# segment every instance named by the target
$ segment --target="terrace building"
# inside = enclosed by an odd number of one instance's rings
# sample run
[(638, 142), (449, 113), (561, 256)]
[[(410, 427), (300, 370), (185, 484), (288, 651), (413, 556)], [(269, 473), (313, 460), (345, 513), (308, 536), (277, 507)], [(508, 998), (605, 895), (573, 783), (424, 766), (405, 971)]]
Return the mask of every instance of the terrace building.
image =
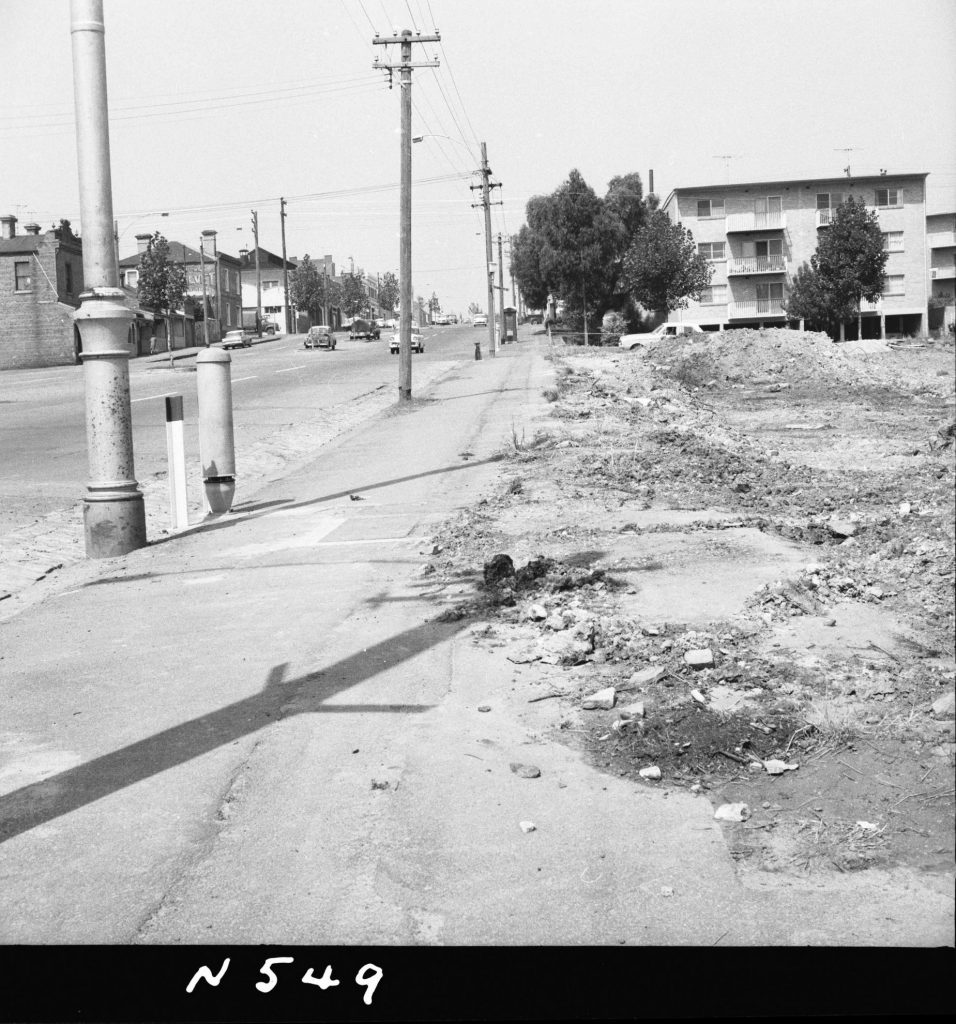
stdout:
[[(860, 199), (877, 212), (888, 256), (883, 297), (876, 303), (862, 303), (862, 337), (880, 337), (924, 334), (928, 328), (929, 272), (926, 201), (926, 173), (805, 179), (675, 188), (661, 206), (670, 218), (691, 231), (700, 251), (715, 267), (710, 287), (686, 309), (671, 314), (670, 320), (696, 323), (705, 329), (785, 325), (787, 321), (783, 306), (796, 270), (814, 254), (820, 234), (828, 229), (835, 208), (849, 196)], [(845, 325), (847, 336), (856, 337), (856, 320)]]

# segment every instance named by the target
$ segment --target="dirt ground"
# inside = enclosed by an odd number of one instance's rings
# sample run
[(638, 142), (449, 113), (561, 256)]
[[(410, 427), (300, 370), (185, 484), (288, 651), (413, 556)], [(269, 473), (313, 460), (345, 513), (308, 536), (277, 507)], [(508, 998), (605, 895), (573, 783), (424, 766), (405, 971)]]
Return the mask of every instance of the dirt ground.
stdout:
[[(500, 649), (502, 664), (531, 701), (547, 700), (553, 711), (553, 734), (607, 772), (646, 786), (689, 789), (717, 806), (744, 802), (743, 821), (725, 824), (729, 846), (742, 871), (812, 875), (896, 866), (946, 875), (954, 863), (954, 551), (954, 354), (951, 344), (836, 345), (820, 334), (769, 330), (731, 332), (637, 350), (552, 348), (558, 386), (546, 394), (553, 414), (532, 437), (515, 433), (503, 458), (500, 493), (464, 514), (438, 537), (425, 575), (461, 600), (450, 616), (476, 618), (472, 642)], [(612, 686), (611, 707), (586, 710), (585, 697)], [(702, 652), (704, 667), (692, 667), (687, 652)], [(648, 768), (659, 769), (660, 779), (640, 776)]]

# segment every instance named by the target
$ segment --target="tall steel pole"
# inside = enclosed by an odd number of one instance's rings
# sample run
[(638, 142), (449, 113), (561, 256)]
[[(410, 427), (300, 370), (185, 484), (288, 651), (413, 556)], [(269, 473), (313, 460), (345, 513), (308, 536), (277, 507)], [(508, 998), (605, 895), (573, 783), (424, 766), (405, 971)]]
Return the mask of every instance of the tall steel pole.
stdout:
[(285, 210), (286, 200), (280, 197), (281, 234), (282, 240), (283, 275), (284, 287), (284, 297), (285, 327), (286, 333), (292, 333), (291, 322), (291, 312), (289, 304), (289, 287), (286, 248), (285, 221), (286, 215)]
[(81, 338), (84, 370), (89, 477), (83, 508), (86, 556), (93, 558), (118, 556), (143, 546), (147, 543), (144, 501), (135, 478), (131, 421), (128, 331), (134, 316), (120, 287), (113, 237), (113, 219), (103, 7), (103, 0), (71, 0), (71, 32), (80, 206), (83, 241), (84, 292), (74, 316)]
[(502, 234), (498, 233), (497, 238), (499, 273), (499, 287), (500, 323), (500, 330), (499, 337), (502, 344), (506, 341), (506, 329), (505, 314), (503, 261), (502, 240)]

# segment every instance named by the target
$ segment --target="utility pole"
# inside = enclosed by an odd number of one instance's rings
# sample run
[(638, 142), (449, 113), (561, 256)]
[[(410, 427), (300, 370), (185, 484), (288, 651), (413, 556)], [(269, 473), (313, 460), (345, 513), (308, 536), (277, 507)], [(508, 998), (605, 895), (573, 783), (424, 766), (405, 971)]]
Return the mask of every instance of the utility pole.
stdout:
[(284, 293), (285, 330), (287, 334), (292, 333), (291, 322), (291, 314), (289, 302), (289, 287), (286, 250), (285, 220), (286, 216), (285, 210), (286, 202), (284, 198), (280, 197), (280, 206), (282, 249)]
[(499, 287), (500, 325), (500, 330), (499, 337), (502, 344), (506, 341), (506, 326), (505, 315), (503, 263), (502, 242), (502, 237), (500, 231), (497, 236), (498, 253)]
[(252, 210), (252, 223), (254, 240), (255, 252), (256, 288), (257, 299), (256, 318), (256, 333), (261, 335), (261, 275), (259, 245), (258, 230), (258, 222), (257, 211)]
[(201, 274), (203, 305), (203, 334), (205, 347), (209, 348), (208, 315), (209, 311), (207, 301), (207, 291), (205, 270), (204, 243), (204, 239), (201, 235), (200, 240), (200, 252)]
[(489, 338), (489, 351), (492, 356), (496, 355), (495, 332), (494, 295), (494, 269), (493, 265), (490, 208), (492, 204), (490, 197), (490, 189), (500, 187), (500, 183), (489, 182), (491, 170), (488, 164), (486, 143), (481, 142), (482, 165), (480, 171), (482, 178), (482, 185), (469, 187), (474, 190), (481, 189), (482, 201), (472, 206), (483, 206), (484, 213), (487, 285), (488, 318)]
[(85, 552), (91, 558), (119, 556), (146, 545), (145, 501), (135, 478), (130, 404), (128, 331), (134, 316), (119, 285), (113, 219), (103, 0), (71, 0), (71, 37), (85, 292), (73, 317), (82, 339), (89, 477), (83, 505)]
[(394, 70), (400, 70), (401, 100), (401, 150), (400, 249), (400, 292), (401, 296), (399, 366), (399, 401), (409, 401), (411, 397), (411, 372), (412, 368), (411, 337), (412, 292), (411, 197), (412, 184), (411, 175), (411, 122), (412, 108), (411, 99), (412, 69), (416, 67), (438, 67), (438, 60), (411, 63), (412, 43), (441, 42), (440, 34), (413, 36), (412, 30), (404, 29), (401, 34), (388, 37), (374, 36), (373, 45), (401, 44), (401, 58), (398, 64), (373, 61), (373, 68), (388, 70), (390, 81)]
[(521, 304), (520, 297), (516, 289), (513, 260), (514, 235), (508, 237), (510, 249), (509, 254), (510, 259), (509, 266), (511, 285), (512, 303), (515, 308), (516, 326), (521, 317)]

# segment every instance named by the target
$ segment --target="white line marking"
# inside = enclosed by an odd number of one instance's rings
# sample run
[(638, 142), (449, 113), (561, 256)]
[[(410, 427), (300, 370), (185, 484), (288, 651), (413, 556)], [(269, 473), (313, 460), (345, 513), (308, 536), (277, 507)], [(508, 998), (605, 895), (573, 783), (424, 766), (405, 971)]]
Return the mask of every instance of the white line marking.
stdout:
[(232, 380), (232, 384), (252, 379), (256, 379), (257, 375), (249, 376)]
[(287, 368), (274, 371), (275, 373), (288, 372), (298, 369), (303, 368), (307, 364), (299, 364), (299, 365)]
[(144, 401), (167, 397), (179, 394), (178, 392), (171, 392), (169, 393), (164, 393), (159, 395), (147, 396), (141, 398), (131, 399), (131, 403)]

